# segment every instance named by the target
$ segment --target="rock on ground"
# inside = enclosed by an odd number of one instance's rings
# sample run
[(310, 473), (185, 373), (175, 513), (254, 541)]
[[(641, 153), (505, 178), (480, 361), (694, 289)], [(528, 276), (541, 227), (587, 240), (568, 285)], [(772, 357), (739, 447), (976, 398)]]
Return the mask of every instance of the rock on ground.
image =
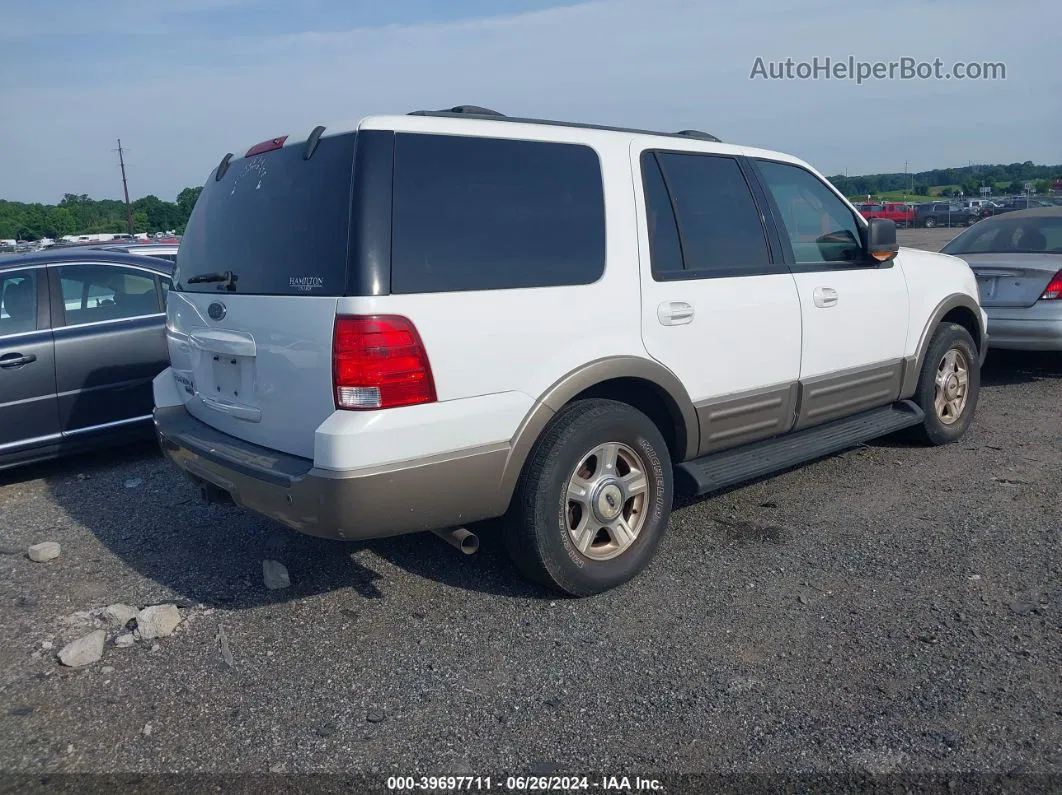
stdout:
[(61, 649), (58, 655), (61, 663), (69, 667), (80, 667), (92, 664), (102, 658), (106, 634), (104, 630), (96, 630), (72, 642)]
[(263, 578), (265, 586), (271, 590), (276, 590), (290, 587), (290, 581), (289, 574), (285, 566), (279, 562), (274, 560), (263, 560)]
[(58, 558), (61, 552), (61, 547), (59, 543), (55, 542), (43, 542), (30, 546), (27, 552), (28, 556), (33, 562), (43, 563)]
[(112, 626), (123, 627), (132, 619), (137, 617), (138, 613), (137, 609), (125, 604), (118, 603), (108, 606), (104, 611), (104, 617)]
[(140, 611), (137, 615), (137, 628), (143, 640), (170, 636), (182, 619), (177, 606), (170, 604), (165, 604), (148, 607)]
[(114, 645), (119, 648), (127, 648), (132, 647), (135, 643), (135, 638), (132, 633), (123, 633), (116, 637), (114, 641)]

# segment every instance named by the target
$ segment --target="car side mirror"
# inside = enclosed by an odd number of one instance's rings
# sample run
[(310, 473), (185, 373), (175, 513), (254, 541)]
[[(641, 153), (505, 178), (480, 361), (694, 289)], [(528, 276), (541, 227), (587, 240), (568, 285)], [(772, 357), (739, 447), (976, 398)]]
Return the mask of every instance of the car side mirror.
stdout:
[(872, 258), (879, 262), (885, 262), (893, 258), (898, 252), (899, 247), (897, 242), (895, 222), (889, 219), (873, 218), (868, 221), (867, 242), (867, 251)]

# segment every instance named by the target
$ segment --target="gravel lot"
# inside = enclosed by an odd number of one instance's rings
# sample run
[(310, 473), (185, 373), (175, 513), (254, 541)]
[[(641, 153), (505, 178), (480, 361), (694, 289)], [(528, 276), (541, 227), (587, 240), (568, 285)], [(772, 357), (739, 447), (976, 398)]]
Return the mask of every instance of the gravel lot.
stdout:
[[(206, 507), (152, 444), (0, 474), (0, 771), (38, 774), (75, 772), (370, 773), (378, 784), (389, 774), (501, 775), (511, 773), (650, 775), (671, 772), (992, 772), (1025, 791), (1050, 788), (1046, 774), (1062, 775), (1062, 502), (1062, 356), (991, 355), (974, 426), (961, 443), (931, 450), (888, 439), (677, 510), (653, 567), (630, 586), (587, 601), (558, 600), (520, 581), (487, 527), (479, 555), (466, 558), (430, 534), (360, 545), (311, 540), (230, 508)], [(118, 603), (140, 606), (177, 602), (183, 619), (173, 635), (117, 649), (110, 633), (102, 660), (78, 670), (58, 664), (56, 651), (92, 629), (92, 617), (73, 615)], [(955, 230), (903, 230), (902, 242), (936, 250)], [(268, 591), (261, 575), (266, 558), (287, 565), (292, 586)], [(34, 564), (23, 551), (41, 540), (61, 543), (60, 558)]]

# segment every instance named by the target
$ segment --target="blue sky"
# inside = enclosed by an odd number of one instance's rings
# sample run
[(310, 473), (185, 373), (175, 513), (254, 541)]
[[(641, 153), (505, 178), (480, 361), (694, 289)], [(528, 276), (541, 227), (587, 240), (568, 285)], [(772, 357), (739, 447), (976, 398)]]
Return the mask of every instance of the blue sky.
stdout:
[[(663, 129), (702, 128), (730, 141), (788, 151), (830, 174), (912, 170), (990, 162), (1062, 163), (1062, 51), (1046, 32), (1059, 29), (1062, 16), (1057, 0), (897, 0), (872, 4), (838, 0), (763, 0), (725, 5), (692, 0), (373, 0), (140, 0), (38, 0), (0, 11), (0, 199), (55, 202), (67, 191), (102, 198), (122, 195), (114, 139), (126, 146), (131, 195), (153, 193), (171, 201), (182, 187), (200, 184), (225, 151), (241, 151), (258, 140), (364, 115), (470, 103), (490, 106), (504, 113)], [(1007, 80), (768, 81), (749, 78), (755, 61), (809, 60), (813, 57), (870, 61), (922, 60), (1004, 62)]]

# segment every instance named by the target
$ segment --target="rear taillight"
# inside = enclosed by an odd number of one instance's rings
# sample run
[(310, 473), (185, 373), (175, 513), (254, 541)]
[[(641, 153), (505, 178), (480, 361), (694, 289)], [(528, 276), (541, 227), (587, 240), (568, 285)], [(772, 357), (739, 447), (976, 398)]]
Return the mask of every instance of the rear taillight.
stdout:
[(1039, 300), (1055, 300), (1062, 299), (1062, 269), (1052, 278)]
[(333, 377), (336, 408), (354, 410), (369, 410), (435, 402), (436, 398), (434, 382), (426, 351), (414, 324), (405, 317), (386, 315), (371, 316), (336, 316), (333, 344)]

